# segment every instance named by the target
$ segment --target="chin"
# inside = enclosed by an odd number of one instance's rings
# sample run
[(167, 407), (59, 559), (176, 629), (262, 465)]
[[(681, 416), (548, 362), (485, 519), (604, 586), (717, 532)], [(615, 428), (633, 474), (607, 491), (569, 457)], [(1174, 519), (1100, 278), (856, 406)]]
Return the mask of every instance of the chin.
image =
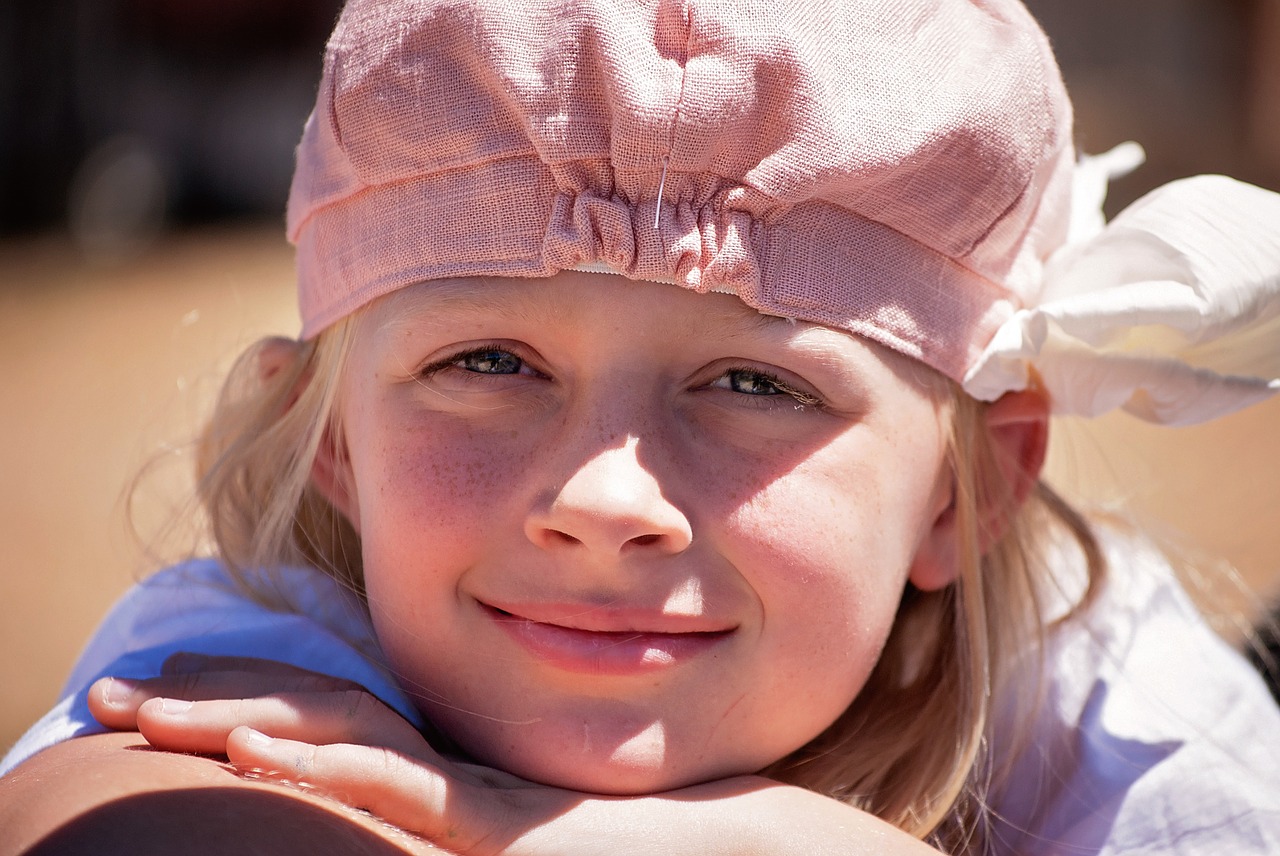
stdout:
[(507, 752), (495, 753), (483, 750), (475, 753), (478, 760), (525, 779), (545, 785), (587, 793), (611, 796), (634, 796), (661, 793), (738, 775), (751, 774), (755, 769), (741, 769), (728, 764), (689, 763), (687, 752), (681, 762), (673, 763), (665, 744), (659, 741), (638, 742), (634, 740), (601, 754), (545, 751), (547, 746), (508, 746)]
[(733, 775), (727, 772), (724, 776), (690, 770), (672, 769), (664, 765), (657, 767), (611, 764), (583, 765), (566, 768), (559, 764), (530, 766), (526, 769), (508, 769), (514, 774), (541, 784), (582, 792), (607, 796), (638, 796), (668, 792)]
[(741, 734), (719, 733), (696, 716), (686, 719), (618, 700), (576, 697), (558, 706), (549, 704), (533, 709), (506, 711), (503, 719), (465, 715), (455, 709), (437, 710), (433, 721), (461, 750), (476, 761), (533, 782), (586, 793), (615, 796), (630, 796), (660, 793), (736, 776), (753, 774), (769, 763), (771, 747)]

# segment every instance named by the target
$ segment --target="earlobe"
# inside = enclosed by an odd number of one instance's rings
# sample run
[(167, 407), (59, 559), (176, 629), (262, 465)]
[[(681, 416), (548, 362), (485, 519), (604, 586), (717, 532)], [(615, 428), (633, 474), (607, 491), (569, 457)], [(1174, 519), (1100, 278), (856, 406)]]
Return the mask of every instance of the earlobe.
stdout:
[[(1006, 532), (1016, 514), (1033, 490), (1044, 465), (1048, 445), (1049, 401), (1041, 389), (1034, 388), (1008, 393), (985, 409), (984, 417), (986, 433), (990, 440), (991, 459), (985, 467), (979, 461), (973, 461), (973, 501), (977, 518), (977, 548), (984, 556)], [(952, 485), (951, 500), (938, 514), (917, 551), (909, 576), (912, 585), (923, 591), (939, 590), (954, 582), (960, 571), (961, 535), (958, 524), (956, 486)]]

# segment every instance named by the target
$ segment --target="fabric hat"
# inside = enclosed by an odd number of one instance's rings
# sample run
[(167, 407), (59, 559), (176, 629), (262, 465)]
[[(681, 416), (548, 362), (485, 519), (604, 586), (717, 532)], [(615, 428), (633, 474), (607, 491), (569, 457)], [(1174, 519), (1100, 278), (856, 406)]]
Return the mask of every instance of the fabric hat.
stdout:
[[(1044, 34), (1017, 0), (524, 0), (350, 0), (329, 43), (316, 108), (305, 130), (289, 204), (289, 235), (298, 247), (299, 295), (306, 338), (381, 295), (423, 280), (482, 275), (545, 277), (564, 269), (598, 270), (734, 295), (764, 313), (816, 322), (867, 337), (923, 361), (986, 399), (1026, 384), (1042, 357), (1030, 312), (1043, 303), (1051, 258), (1070, 238), (1075, 170), (1069, 101)], [(1045, 378), (1055, 403), (1081, 400), (1063, 393)], [(1125, 407), (1136, 392), (1102, 397)]]

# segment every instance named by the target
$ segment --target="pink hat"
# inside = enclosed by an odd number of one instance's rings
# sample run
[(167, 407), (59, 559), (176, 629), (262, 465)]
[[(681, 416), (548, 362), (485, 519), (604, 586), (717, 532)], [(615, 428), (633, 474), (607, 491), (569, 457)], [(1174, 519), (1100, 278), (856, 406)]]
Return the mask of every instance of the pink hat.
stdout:
[(1071, 109), (1046, 39), (1027, 11), (1016, 0), (686, 0), (350, 0), (329, 43), (317, 105), (303, 137), (289, 207), (289, 235), (297, 245), (303, 332), (308, 337), (378, 296), (423, 280), (472, 275), (545, 277), (565, 268), (607, 269), (629, 277), (668, 281), (699, 291), (730, 292), (764, 313), (812, 321), (867, 336), (961, 379), (997, 330), (1038, 288), (1043, 262), (1065, 240), (1072, 162)]
[(1099, 213), (1107, 178), (1142, 159), (1137, 146), (1073, 165), (1070, 105), (1044, 34), (1016, 0), (349, 0), (329, 45), (317, 105), (304, 133), (289, 205), (289, 236), (297, 245), (303, 335), (308, 337), (382, 294), (423, 280), (470, 275), (549, 276), (562, 269), (596, 269), (735, 295), (761, 312), (819, 323), (868, 337), (931, 365), (986, 401), (1039, 379), (1059, 412), (1094, 415), (1119, 407), (1150, 421), (1184, 424), (1213, 417), (1280, 392), (1280, 195), (1222, 178), (1201, 177), (1165, 186), (1105, 225)]

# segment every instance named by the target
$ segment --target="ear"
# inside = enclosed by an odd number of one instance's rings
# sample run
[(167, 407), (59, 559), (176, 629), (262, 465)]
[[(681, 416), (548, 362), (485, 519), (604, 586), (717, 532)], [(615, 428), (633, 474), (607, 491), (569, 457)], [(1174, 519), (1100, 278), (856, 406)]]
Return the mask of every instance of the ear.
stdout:
[[(266, 385), (283, 372), (290, 370), (301, 356), (301, 343), (297, 340), (280, 337), (272, 337), (262, 340), (257, 346), (257, 364), (259, 380)], [(296, 401), (306, 380), (305, 375), (293, 386), (284, 409), (286, 412)]]
[[(1024, 390), (1007, 393), (986, 408), (984, 416), (995, 472), (976, 472), (975, 478), (989, 481), (978, 490), (978, 524), (979, 550), (984, 556), (1007, 530), (1014, 516), (1033, 491), (1044, 464), (1048, 445), (1049, 405), (1047, 396), (1037, 386)], [(938, 590), (954, 582), (960, 571), (960, 547), (955, 504), (955, 487), (951, 485), (950, 500), (939, 512), (918, 551), (910, 571), (909, 579), (916, 588), (926, 591)]]
[(1007, 502), (999, 503), (1001, 490), (986, 491), (996, 495), (995, 502), (1005, 507), (982, 510), (987, 514), (998, 514), (1000, 519), (985, 519), (985, 530), (994, 532), (993, 541), (1003, 535), (1013, 514), (1027, 499), (1035, 487), (1045, 463), (1048, 443), (1050, 407), (1047, 395), (1039, 386), (1007, 393), (986, 409), (986, 424), (993, 447), (998, 475), (1008, 493)]

